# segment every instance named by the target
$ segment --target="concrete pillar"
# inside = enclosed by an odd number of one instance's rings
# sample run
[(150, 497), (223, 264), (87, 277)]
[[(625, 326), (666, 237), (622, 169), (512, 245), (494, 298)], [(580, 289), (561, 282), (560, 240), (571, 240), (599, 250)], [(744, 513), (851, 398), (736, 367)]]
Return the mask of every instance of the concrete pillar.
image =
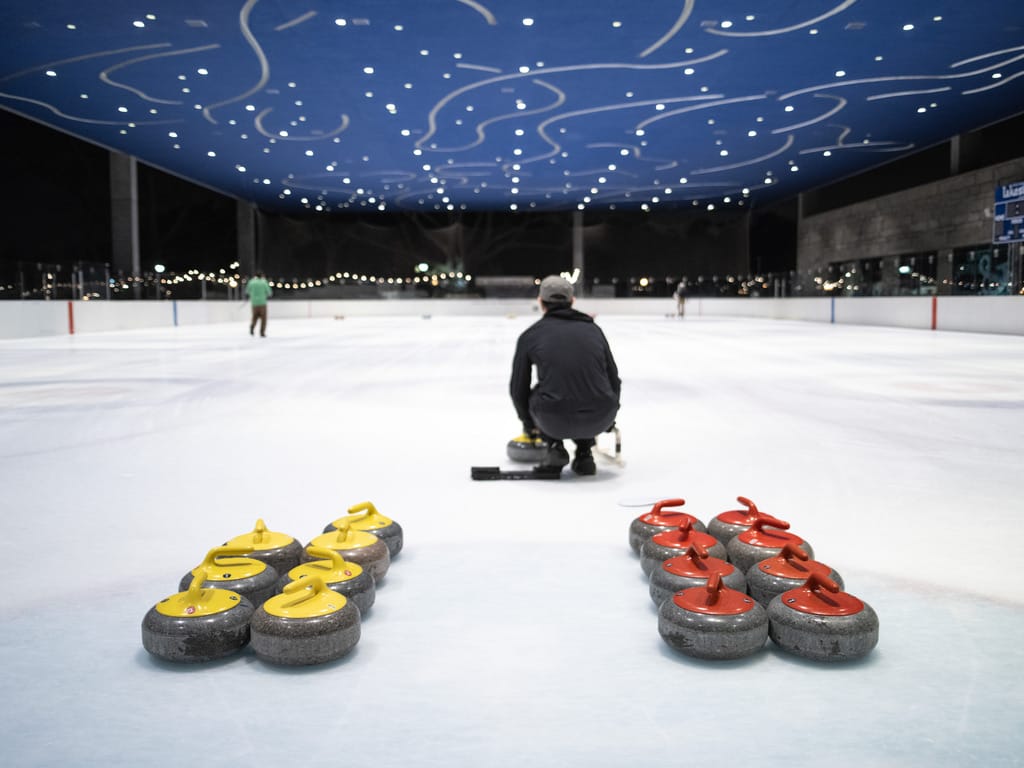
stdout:
[(237, 259), (239, 266), (239, 272), (243, 275), (253, 275), (257, 268), (257, 211), (254, 204), (239, 199), (236, 203)]
[(585, 264), (583, 230), (583, 222), (584, 212), (576, 209), (573, 213), (572, 234), (572, 262), (573, 270), (579, 270), (579, 276), (575, 288), (575, 292), (578, 297), (585, 295), (586, 290), (585, 275)]
[[(135, 276), (141, 276), (141, 263), (139, 237), (138, 190), (136, 158), (116, 152), (110, 152), (110, 162), (111, 234), (112, 238), (112, 264), (115, 270)], [(141, 286), (133, 282), (135, 298), (139, 298)]]
[(936, 267), (936, 287), (937, 295), (952, 295), (953, 269), (953, 249), (940, 249), (936, 255), (937, 260)]

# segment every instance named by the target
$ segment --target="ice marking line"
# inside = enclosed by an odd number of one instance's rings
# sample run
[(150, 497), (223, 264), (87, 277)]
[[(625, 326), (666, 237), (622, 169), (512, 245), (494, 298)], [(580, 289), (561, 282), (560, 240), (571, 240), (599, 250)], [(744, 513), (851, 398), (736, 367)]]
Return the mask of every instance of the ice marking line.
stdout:
[(47, 63), (0, 77), (0, 82), (17, 78), (30, 73), (46, 69), (58, 68), (62, 65), (107, 56), (141, 50), (165, 47), (171, 47), (171, 42), (154, 44), (101, 51)]
[(258, 132), (268, 138), (272, 138), (279, 141), (319, 141), (324, 139), (331, 138), (345, 131), (349, 125), (349, 118), (347, 114), (341, 114), (341, 122), (339, 126), (331, 131), (322, 135), (314, 136), (282, 136), (278, 134), (274, 134), (265, 129), (263, 125), (263, 120), (266, 115), (273, 111), (273, 107), (267, 107), (259, 113), (254, 120), (254, 124)]
[(866, 98), (867, 101), (871, 101), (889, 98), (921, 95), (951, 91), (951, 86), (945, 86), (937, 88), (907, 91), (871, 95)]
[(1024, 75), (1024, 71), (1020, 71), (1010, 76), (1002, 78), (989, 85), (970, 90), (961, 91), (961, 95), (971, 95), (1000, 87), (1022, 75)]
[(480, 13), (485, 19), (489, 25), (496, 26), (497, 22), (495, 17), (491, 11), (475, 0), (456, 0)]
[(286, 22), (274, 28), (274, 31), (281, 31), (292, 27), (302, 23), (316, 16), (318, 12), (314, 10), (311, 10), (288, 22)]
[(38, 100), (12, 94), (0, 92), (0, 97), (33, 104), (43, 107), (59, 117), (75, 122), (93, 125), (128, 126), (151, 125), (158, 125), (184, 122), (182, 119), (175, 119), (152, 121), (139, 121), (135, 120), (119, 121), (100, 120), (77, 117), (64, 113), (55, 107), (45, 102)]
[[(691, 60), (661, 64), (643, 65), (619, 63), (572, 65), (544, 69), (545, 76), (561, 72), (573, 72), (603, 69), (657, 70), (677, 68), (713, 60), (727, 54), (728, 49), (722, 49), (709, 55)], [(424, 145), (437, 131), (437, 114), (451, 101), (465, 93), (498, 82), (535, 76), (533, 73), (512, 73), (482, 80), (456, 89), (445, 96), (432, 107), (428, 114), (428, 132), (416, 142), (415, 147), (423, 149)]]
[(180, 100), (167, 100), (151, 97), (141, 90), (120, 82), (116, 81), (109, 77), (110, 73), (120, 69), (140, 62), (154, 59), (187, 54), (194, 52), (219, 48), (221, 44), (212, 44), (205, 46), (146, 55), (118, 63), (102, 71), (98, 76), (101, 81), (113, 87), (126, 90), (149, 102), (172, 105), (179, 105), (184, 103)]
[(685, 0), (683, 9), (676, 21), (665, 34), (654, 43), (639, 54), (638, 58), (643, 58), (647, 56), (664, 45), (679, 32), (688, 20), (694, 8), (695, 0)]
[(777, 128), (769, 132), (773, 135), (797, 130), (804, 127), (821, 122), (844, 109), (848, 102), (845, 98), (828, 94), (814, 94), (815, 98), (830, 98), (835, 99), (838, 103), (834, 108), (824, 114), (801, 123), (796, 124), (789, 126)]
[(244, 99), (260, 90), (269, 81), (269, 64), (264, 53), (249, 28), (249, 19), (252, 9), (259, 0), (247, 0), (240, 13), (239, 22), (243, 36), (249, 43), (260, 64), (260, 77), (258, 81), (252, 88), (245, 92), (229, 99), (209, 105), (203, 108), (202, 113), (205, 119), (214, 124), (218, 124), (213, 115), (213, 110)]
[(854, 4), (858, 0), (845, 0), (830, 11), (804, 22), (788, 27), (757, 32), (726, 31), (719, 28), (710, 27), (704, 30), (711, 34), (730, 37), (752, 37), (767, 36), (783, 34), (807, 27), (842, 12)]
[(704, 169), (695, 169), (689, 172), (692, 175), (714, 173), (730, 170), (747, 166), (775, 157), (791, 148), (795, 140), (793, 134), (790, 134), (783, 146), (774, 151), (759, 157), (754, 158), (734, 164), (718, 166)]

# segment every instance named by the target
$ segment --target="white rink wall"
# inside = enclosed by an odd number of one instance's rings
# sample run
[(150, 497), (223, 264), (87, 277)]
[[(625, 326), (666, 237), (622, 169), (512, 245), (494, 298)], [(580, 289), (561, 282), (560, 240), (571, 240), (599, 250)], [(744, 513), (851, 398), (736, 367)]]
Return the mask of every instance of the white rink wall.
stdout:
[[(687, 317), (715, 316), (807, 321), (811, 322), (1024, 335), (1024, 296), (924, 296), (920, 297), (722, 298), (693, 297), (686, 301)], [(209, 300), (162, 301), (0, 301), (0, 338), (20, 338), (218, 323), (247, 323), (248, 313), (246, 302)], [(537, 314), (536, 302), (528, 299), (448, 299), (271, 300), (270, 320), (372, 316), (481, 316)], [(577, 308), (596, 315), (674, 316), (676, 302), (670, 298), (584, 298), (577, 300)]]

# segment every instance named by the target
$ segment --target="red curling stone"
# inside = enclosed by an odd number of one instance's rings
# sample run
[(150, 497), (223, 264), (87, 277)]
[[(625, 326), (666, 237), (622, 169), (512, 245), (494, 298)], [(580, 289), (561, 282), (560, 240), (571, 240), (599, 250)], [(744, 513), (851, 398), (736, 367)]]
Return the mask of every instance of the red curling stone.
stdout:
[(695, 542), (682, 555), (663, 561), (659, 567), (655, 567), (650, 574), (649, 591), (652, 600), (657, 606), (676, 593), (694, 587), (705, 586), (712, 575), (717, 573), (725, 586), (740, 592), (746, 592), (746, 581), (744, 575), (731, 564), (724, 560), (709, 556), (706, 548), (701, 543)]
[(681, 498), (673, 498), (659, 501), (655, 503), (650, 511), (634, 519), (631, 523), (629, 529), (629, 545), (634, 552), (639, 554), (642, 544), (656, 534), (678, 528), (685, 519), (689, 519), (694, 529), (702, 533), (707, 531), (705, 524), (693, 516), (677, 510), (665, 509), (669, 507), (679, 507), (685, 505), (685, 500)]
[(812, 560), (814, 555), (811, 545), (797, 535), (785, 531), (791, 524), (761, 512), (759, 517), (752, 524), (750, 529), (734, 537), (727, 546), (728, 559), (746, 575), (752, 565), (780, 553), (786, 542), (791, 542), (803, 549)]
[(726, 549), (711, 535), (697, 531), (688, 516), (678, 528), (656, 534), (641, 545), (641, 566), (645, 575), (649, 577), (653, 570), (665, 560), (681, 555), (694, 543), (700, 543), (706, 548), (710, 556), (722, 559), (726, 559)]

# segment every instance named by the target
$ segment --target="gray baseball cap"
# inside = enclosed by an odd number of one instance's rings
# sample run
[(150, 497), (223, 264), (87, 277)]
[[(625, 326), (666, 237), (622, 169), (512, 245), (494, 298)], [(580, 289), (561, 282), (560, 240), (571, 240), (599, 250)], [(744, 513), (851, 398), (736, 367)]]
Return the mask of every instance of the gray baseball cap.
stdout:
[(549, 303), (570, 303), (573, 299), (573, 287), (571, 283), (563, 277), (556, 275), (549, 275), (542, 280), (539, 291), (539, 296), (541, 300)]

